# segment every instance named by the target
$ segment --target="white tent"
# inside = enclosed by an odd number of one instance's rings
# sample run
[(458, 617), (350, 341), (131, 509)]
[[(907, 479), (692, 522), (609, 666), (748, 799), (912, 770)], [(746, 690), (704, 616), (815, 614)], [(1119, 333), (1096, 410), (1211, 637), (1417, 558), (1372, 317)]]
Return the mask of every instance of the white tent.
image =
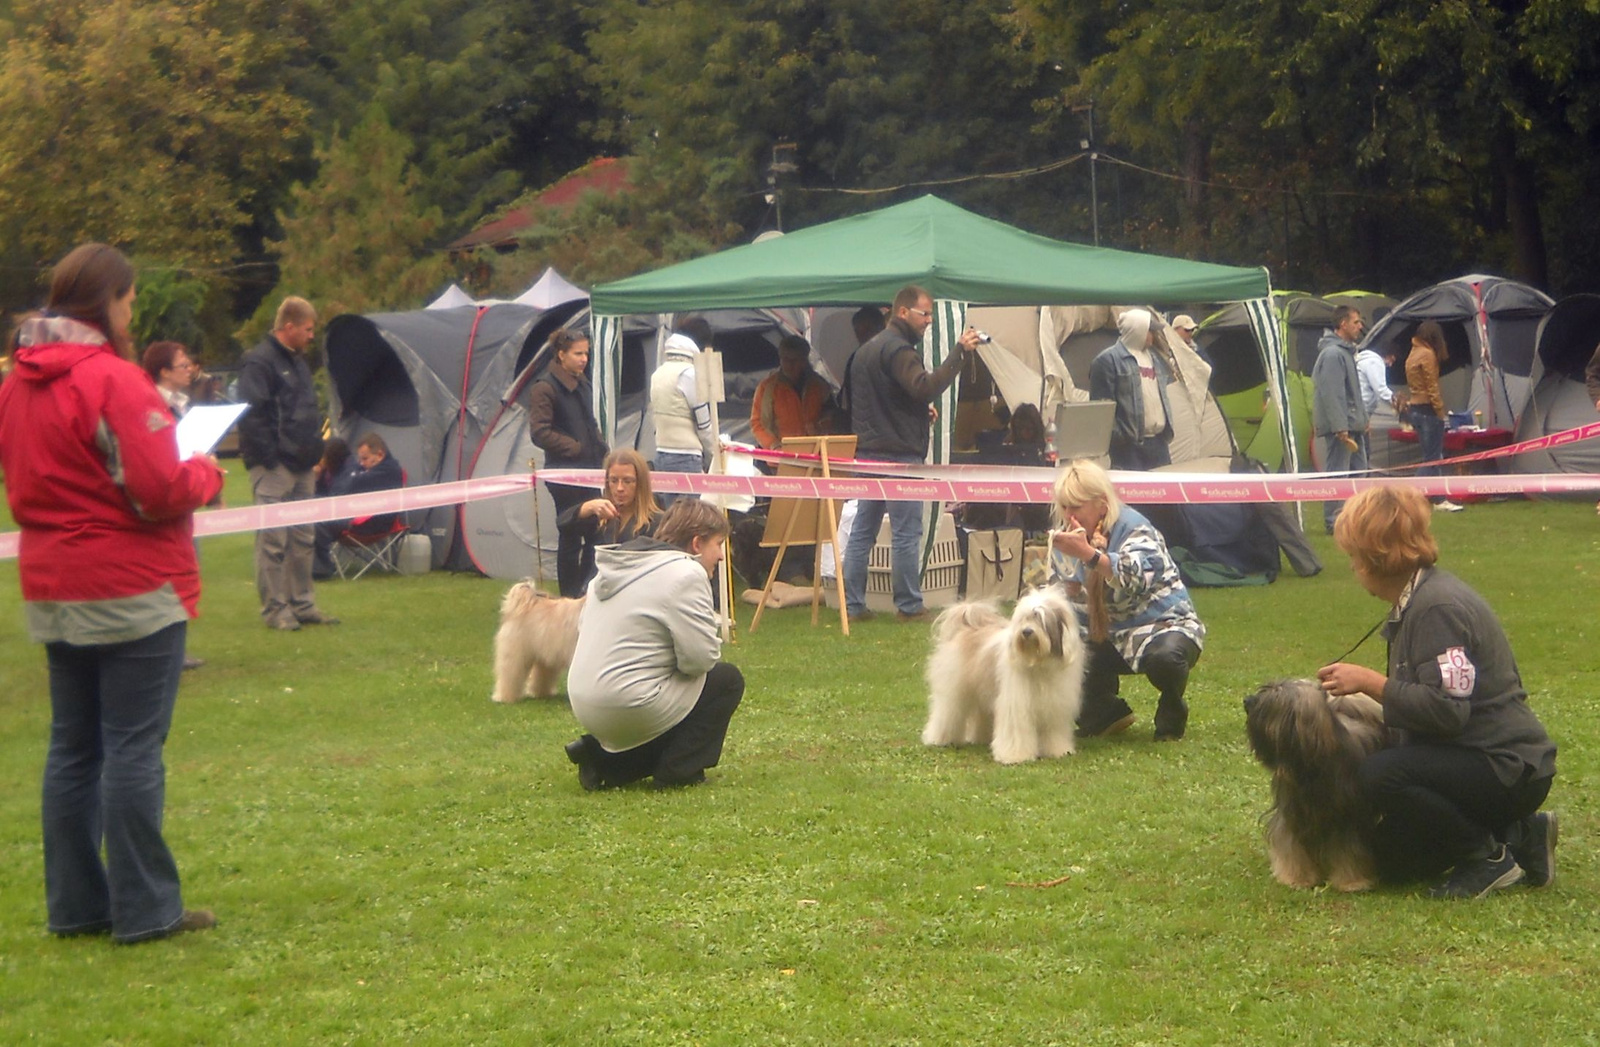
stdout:
[(533, 285), (514, 300), (517, 304), (528, 305), (543, 309), (550, 309), (563, 304), (588, 298), (588, 292), (572, 284), (563, 277), (552, 267), (548, 267)]

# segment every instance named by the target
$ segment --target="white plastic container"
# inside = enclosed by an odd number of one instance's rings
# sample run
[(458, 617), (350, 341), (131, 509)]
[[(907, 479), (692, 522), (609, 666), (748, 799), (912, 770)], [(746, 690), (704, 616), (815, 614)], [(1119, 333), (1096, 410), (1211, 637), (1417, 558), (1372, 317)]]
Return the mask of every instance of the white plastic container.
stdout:
[(428, 573), (431, 569), (432, 551), (432, 543), (425, 534), (407, 534), (401, 544), (398, 559), (398, 570), (401, 575), (420, 575)]

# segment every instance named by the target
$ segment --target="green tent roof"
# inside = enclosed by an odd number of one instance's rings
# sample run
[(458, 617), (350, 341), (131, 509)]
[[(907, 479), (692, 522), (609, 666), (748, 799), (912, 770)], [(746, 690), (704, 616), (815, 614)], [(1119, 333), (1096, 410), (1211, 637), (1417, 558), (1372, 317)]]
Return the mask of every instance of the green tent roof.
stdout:
[(913, 201), (815, 226), (593, 288), (591, 305), (596, 314), (617, 315), (719, 308), (871, 304), (887, 303), (906, 284), (921, 284), (936, 298), (990, 305), (1169, 304), (1235, 301), (1266, 297), (1270, 285), (1266, 269), (1231, 267), (1062, 242), (1031, 234), (974, 214), (930, 195)]

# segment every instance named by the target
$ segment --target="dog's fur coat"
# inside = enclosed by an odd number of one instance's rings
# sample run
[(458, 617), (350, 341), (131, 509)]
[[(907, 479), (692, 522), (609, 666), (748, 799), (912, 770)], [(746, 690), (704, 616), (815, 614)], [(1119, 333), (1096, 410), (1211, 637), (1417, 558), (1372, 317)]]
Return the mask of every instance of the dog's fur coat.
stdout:
[(554, 697), (573, 658), (579, 631), (579, 620), (584, 600), (554, 597), (540, 590), (529, 580), (512, 585), (501, 603), (499, 628), (495, 638), (495, 683), (492, 700), (503, 703), (514, 703), (525, 697)]
[(926, 666), (930, 711), (921, 741), (932, 746), (987, 744), (995, 760), (1005, 765), (1075, 753), (1074, 729), (1081, 703), (1082, 678), (1086, 663), (1076, 613), (1057, 590), (1041, 590), (1022, 597), (1008, 621), (991, 602), (965, 602), (946, 609), (933, 627), (934, 650)]
[(1293, 679), (1266, 684), (1245, 700), (1247, 733), (1257, 759), (1272, 772), (1273, 806), (1267, 816), (1266, 834), (1272, 874), (1280, 883), (1301, 889), (1325, 884), (1342, 891), (1362, 891), (1376, 885), (1377, 873), (1369, 841), (1375, 817), (1362, 796), (1357, 771), (1363, 758), (1392, 744), (1380, 704), (1365, 694), (1330, 696), (1315, 680)]

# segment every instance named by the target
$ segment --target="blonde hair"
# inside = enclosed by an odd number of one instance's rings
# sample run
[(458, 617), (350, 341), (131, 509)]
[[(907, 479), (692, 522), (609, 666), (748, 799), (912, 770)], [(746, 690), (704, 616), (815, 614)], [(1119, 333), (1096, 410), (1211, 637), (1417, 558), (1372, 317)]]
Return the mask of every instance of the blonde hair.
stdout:
[(1430, 530), (1432, 510), (1427, 498), (1414, 487), (1396, 485), (1370, 488), (1360, 492), (1346, 502), (1335, 522), (1334, 539), (1339, 548), (1352, 558), (1354, 565), (1365, 574), (1386, 578), (1406, 577), (1421, 567), (1434, 565), (1438, 558), (1438, 546)]
[(1069, 525), (1064, 506), (1081, 506), (1097, 501), (1103, 501), (1107, 507), (1103, 525), (1108, 530), (1120, 517), (1121, 504), (1107, 473), (1092, 459), (1073, 459), (1063, 466), (1056, 479), (1053, 492), (1052, 520), (1058, 528)]
[(602, 495), (607, 495), (609, 491), (609, 474), (614, 465), (626, 465), (634, 468), (636, 479), (635, 500), (626, 517), (619, 517), (617, 523), (619, 534), (624, 527), (629, 527), (636, 534), (643, 532), (662, 510), (654, 498), (649, 465), (639, 453), (631, 448), (622, 448), (609, 453), (602, 463), (603, 484)]
[(275, 317), (273, 330), (280, 330), (288, 326), (302, 324), (316, 319), (316, 310), (307, 299), (296, 296), (288, 296), (279, 304)]

